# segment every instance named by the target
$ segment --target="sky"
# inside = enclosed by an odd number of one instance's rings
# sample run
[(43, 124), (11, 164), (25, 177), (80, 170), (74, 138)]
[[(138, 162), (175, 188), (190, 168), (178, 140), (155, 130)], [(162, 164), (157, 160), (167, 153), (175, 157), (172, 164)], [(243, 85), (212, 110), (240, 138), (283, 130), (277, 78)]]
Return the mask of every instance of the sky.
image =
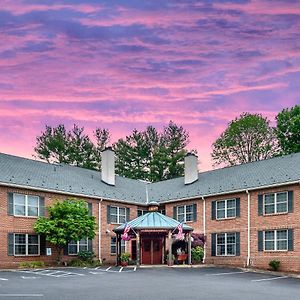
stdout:
[(53, 126), (63, 123), (70, 129), (74, 123), (84, 127), (90, 135), (96, 127), (108, 128), (112, 135), (112, 142), (131, 133), (134, 128), (142, 130), (151, 124), (160, 130), (171, 120), (185, 128), (190, 134), (189, 149), (197, 149), (200, 161), (199, 170), (212, 169), (211, 145), (224, 130), (229, 122), (243, 112), (260, 113), (274, 124), (276, 114), (284, 108), (300, 104), (300, 0), (281, 0), (204, 0), (200, 1), (110, 0), (0, 0), (0, 152), (32, 158), (34, 153), (35, 139), (44, 129), (46, 124)]

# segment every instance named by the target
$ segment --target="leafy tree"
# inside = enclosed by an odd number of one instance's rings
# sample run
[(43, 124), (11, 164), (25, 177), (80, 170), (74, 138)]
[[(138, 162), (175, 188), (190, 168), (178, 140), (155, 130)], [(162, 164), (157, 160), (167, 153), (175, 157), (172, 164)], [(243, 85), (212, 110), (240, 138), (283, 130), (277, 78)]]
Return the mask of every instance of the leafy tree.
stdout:
[(300, 106), (296, 105), (290, 109), (284, 109), (276, 116), (277, 124), (276, 132), (279, 143), (283, 154), (289, 154), (293, 153), (300, 152)]
[(37, 143), (34, 149), (37, 154), (37, 157), (48, 162), (57, 163), (63, 163), (91, 169), (101, 169), (101, 157), (100, 152), (104, 150), (108, 143), (110, 138), (110, 135), (107, 129), (103, 129), (97, 128), (94, 134), (96, 141), (96, 146), (91, 140), (88, 135), (84, 133), (84, 127), (80, 127), (75, 124), (72, 129), (67, 131), (64, 125), (62, 123), (56, 127), (46, 126), (46, 131), (36, 138)]
[(274, 129), (269, 125), (269, 121), (260, 114), (243, 113), (240, 117), (230, 122), (227, 128), (213, 144), (213, 148), (212, 157), (216, 165), (223, 163), (227, 165), (235, 165), (255, 161), (261, 160), (272, 157), (278, 153), (278, 147)]
[(96, 223), (95, 217), (89, 215), (89, 214), (86, 202), (73, 199), (69, 199), (62, 202), (57, 202), (52, 206), (48, 208), (49, 217), (39, 217), (34, 226), (34, 229), (37, 234), (45, 235), (47, 241), (48, 241), (56, 247), (58, 255), (57, 259), (58, 263), (61, 263), (62, 252), (64, 247), (71, 241), (77, 241), (86, 238), (92, 239), (95, 237)]
[(184, 172), (183, 159), (187, 152), (186, 148), (189, 142), (189, 136), (186, 130), (184, 130), (182, 126), (178, 126), (170, 120), (169, 125), (164, 128), (162, 133), (158, 133), (156, 129), (152, 126), (148, 126), (145, 131), (140, 132), (136, 129), (134, 129), (132, 134), (124, 139), (119, 139), (118, 142), (114, 144), (114, 148), (117, 158), (116, 164), (117, 174), (130, 178), (147, 180), (152, 182), (182, 176)]

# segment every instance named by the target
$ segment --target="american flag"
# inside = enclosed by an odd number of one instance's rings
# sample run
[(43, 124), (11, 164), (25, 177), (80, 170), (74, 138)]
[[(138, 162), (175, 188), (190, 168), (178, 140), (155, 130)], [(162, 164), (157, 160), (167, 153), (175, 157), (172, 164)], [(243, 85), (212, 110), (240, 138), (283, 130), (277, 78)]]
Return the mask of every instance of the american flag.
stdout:
[(121, 236), (122, 240), (126, 241), (130, 240), (130, 238), (129, 233), (131, 228), (129, 224), (127, 223), (126, 223), (123, 234)]
[(184, 238), (183, 227), (183, 223), (181, 222), (177, 227), (176, 229), (178, 229), (178, 233), (175, 235), (175, 238), (178, 240), (183, 240)]

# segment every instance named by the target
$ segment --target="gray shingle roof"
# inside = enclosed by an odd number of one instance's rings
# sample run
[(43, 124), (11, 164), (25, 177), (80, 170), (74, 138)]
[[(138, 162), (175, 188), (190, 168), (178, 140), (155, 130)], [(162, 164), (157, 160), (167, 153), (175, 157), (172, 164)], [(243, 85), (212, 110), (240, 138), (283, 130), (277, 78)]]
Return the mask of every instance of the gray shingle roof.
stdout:
[(249, 163), (232, 167), (225, 168), (199, 173), (199, 180), (194, 183), (188, 185), (184, 185), (184, 177), (149, 184), (139, 181), (116, 176), (116, 186), (110, 186), (102, 182), (100, 172), (66, 165), (56, 165), (0, 153), (0, 184), (10, 184), (38, 189), (43, 189), (65, 193), (77, 194), (92, 197), (117, 200), (141, 204), (146, 204), (147, 200), (146, 186), (147, 184), (149, 202), (152, 201), (163, 202), (195, 197), (212, 195), (232, 192), (236, 191), (286, 183), (291, 182), (300, 181), (300, 153), (274, 158), (262, 161)]

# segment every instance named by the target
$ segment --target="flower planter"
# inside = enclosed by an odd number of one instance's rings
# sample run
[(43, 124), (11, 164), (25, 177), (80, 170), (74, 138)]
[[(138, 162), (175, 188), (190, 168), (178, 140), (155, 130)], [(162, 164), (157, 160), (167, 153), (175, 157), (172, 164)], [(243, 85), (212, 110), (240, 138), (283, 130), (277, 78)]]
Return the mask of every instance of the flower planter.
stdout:
[(121, 266), (124, 267), (128, 266), (128, 262), (126, 261), (121, 261)]

